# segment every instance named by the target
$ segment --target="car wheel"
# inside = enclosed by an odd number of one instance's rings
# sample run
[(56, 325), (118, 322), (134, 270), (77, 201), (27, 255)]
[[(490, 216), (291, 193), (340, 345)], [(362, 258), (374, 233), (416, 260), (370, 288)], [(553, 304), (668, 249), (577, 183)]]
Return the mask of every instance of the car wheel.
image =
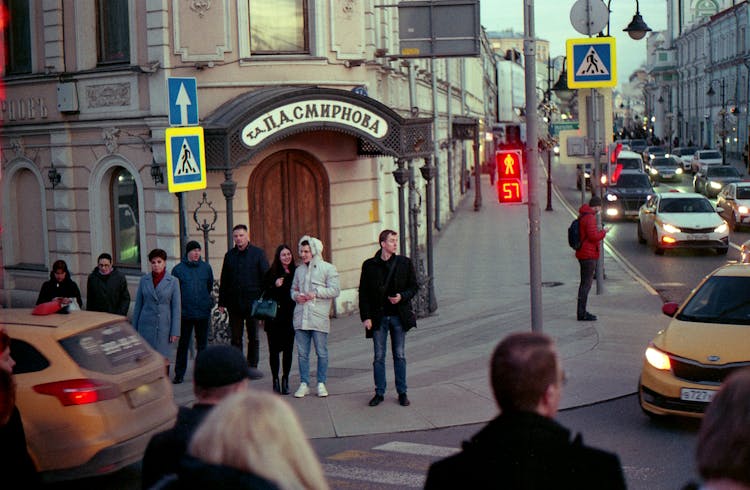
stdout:
[(636, 222), (637, 232), (637, 239), (639, 244), (644, 244), (646, 243), (646, 239), (644, 236), (642, 231), (640, 222)]
[(664, 249), (660, 247), (659, 246), (658, 235), (656, 231), (657, 230), (653, 230), (652, 236), (652, 240), (654, 247), (654, 253), (657, 255), (663, 255), (664, 253)]

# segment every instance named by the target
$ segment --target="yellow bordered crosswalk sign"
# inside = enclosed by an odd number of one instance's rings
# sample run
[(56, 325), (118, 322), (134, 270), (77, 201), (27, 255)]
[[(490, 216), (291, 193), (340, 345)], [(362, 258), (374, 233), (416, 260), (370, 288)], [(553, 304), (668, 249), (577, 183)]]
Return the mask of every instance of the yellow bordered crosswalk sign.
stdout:
[(590, 38), (569, 39), (566, 41), (568, 88), (590, 88), (613, 87), (617, 84), (616, 63), (616, 46), (614, 37), (596, 37)]
[(204, 136), (203, 128), (198, 126), (190, 127), (170, 127), (165, 130), (168, 189), (172, 193), (203, 189), (207, 188)]

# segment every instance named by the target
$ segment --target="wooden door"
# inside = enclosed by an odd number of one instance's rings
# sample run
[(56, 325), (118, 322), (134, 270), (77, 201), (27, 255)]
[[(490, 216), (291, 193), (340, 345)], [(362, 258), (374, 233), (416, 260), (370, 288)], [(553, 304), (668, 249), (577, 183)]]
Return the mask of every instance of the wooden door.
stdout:
[(324, 244), (324, 259), (330, 261), (330, 214), (329, 183), (327, 174), (322, 164), (309, 153), (297, 150), (283, 150), (264, 159), (251, 174), (248, 186), (249, 192), (249, 230), (251, 242), (265, 251), (270, 263), (277, 246), (282, 243), (288, 244), (297, 258), (297, 243), (302, 236), (307, 234), (320, 239)]

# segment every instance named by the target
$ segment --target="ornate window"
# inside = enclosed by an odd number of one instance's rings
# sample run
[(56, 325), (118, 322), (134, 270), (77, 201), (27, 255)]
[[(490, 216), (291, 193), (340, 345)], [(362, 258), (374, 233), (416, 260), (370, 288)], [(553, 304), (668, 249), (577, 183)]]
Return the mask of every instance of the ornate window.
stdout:
[(116, 267), (127, 268), (140, 268), (140, 241), (138, 198), (137, 186), (131, 172), (119, 166), (113, 173), (110, 187), (112, 227), (112, 245), (114, 262)]
[(2, 0), (2, 18), (1, 22), (5, 23), (4, 35), (5, 51), (3, 55), (5, 57), (4, 62), (5, 74), (10, 75), (31, 73), (32, 69), (31, 58), (30, 13), (30, 3), (26, 0)]
[(97, 52), (99, 64), (124, 64), (130, 62), (130, 52), (128, 0), (98, 0), (96, 4), (97, 12)]
[(310, 52), (309, 39), (308, 10), (307, 0), (276, 0), (271, 2), (256, 0), (249, 0), (249, 9), (250, 51), (253, 54), (306, 54)]

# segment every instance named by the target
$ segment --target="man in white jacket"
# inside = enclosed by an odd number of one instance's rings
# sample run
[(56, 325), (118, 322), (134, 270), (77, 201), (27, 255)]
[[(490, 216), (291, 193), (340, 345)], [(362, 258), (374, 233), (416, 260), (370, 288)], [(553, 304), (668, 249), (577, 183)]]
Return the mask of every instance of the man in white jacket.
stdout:
[(299, 241), (299, 255), (303, 263), (296, 269), (291, 289), (291, 297), (296, 303), (293, 318), (301, 383), (294, 396), (300, 399), (310, 392), (309, 386), (310, 382), (309, 373), (310, 364), (309, 360), (311, 340), (314, 344), (317, 358), (317, 393), (319, 397), (329, 396), (325, 385), (328, 365), (327, 337), (330, 330), (330, 313), (332, 301), (340, 294), (339, 279), (337, 268), (322, 259), (323, 244), (319, 239), (305, 235)]

